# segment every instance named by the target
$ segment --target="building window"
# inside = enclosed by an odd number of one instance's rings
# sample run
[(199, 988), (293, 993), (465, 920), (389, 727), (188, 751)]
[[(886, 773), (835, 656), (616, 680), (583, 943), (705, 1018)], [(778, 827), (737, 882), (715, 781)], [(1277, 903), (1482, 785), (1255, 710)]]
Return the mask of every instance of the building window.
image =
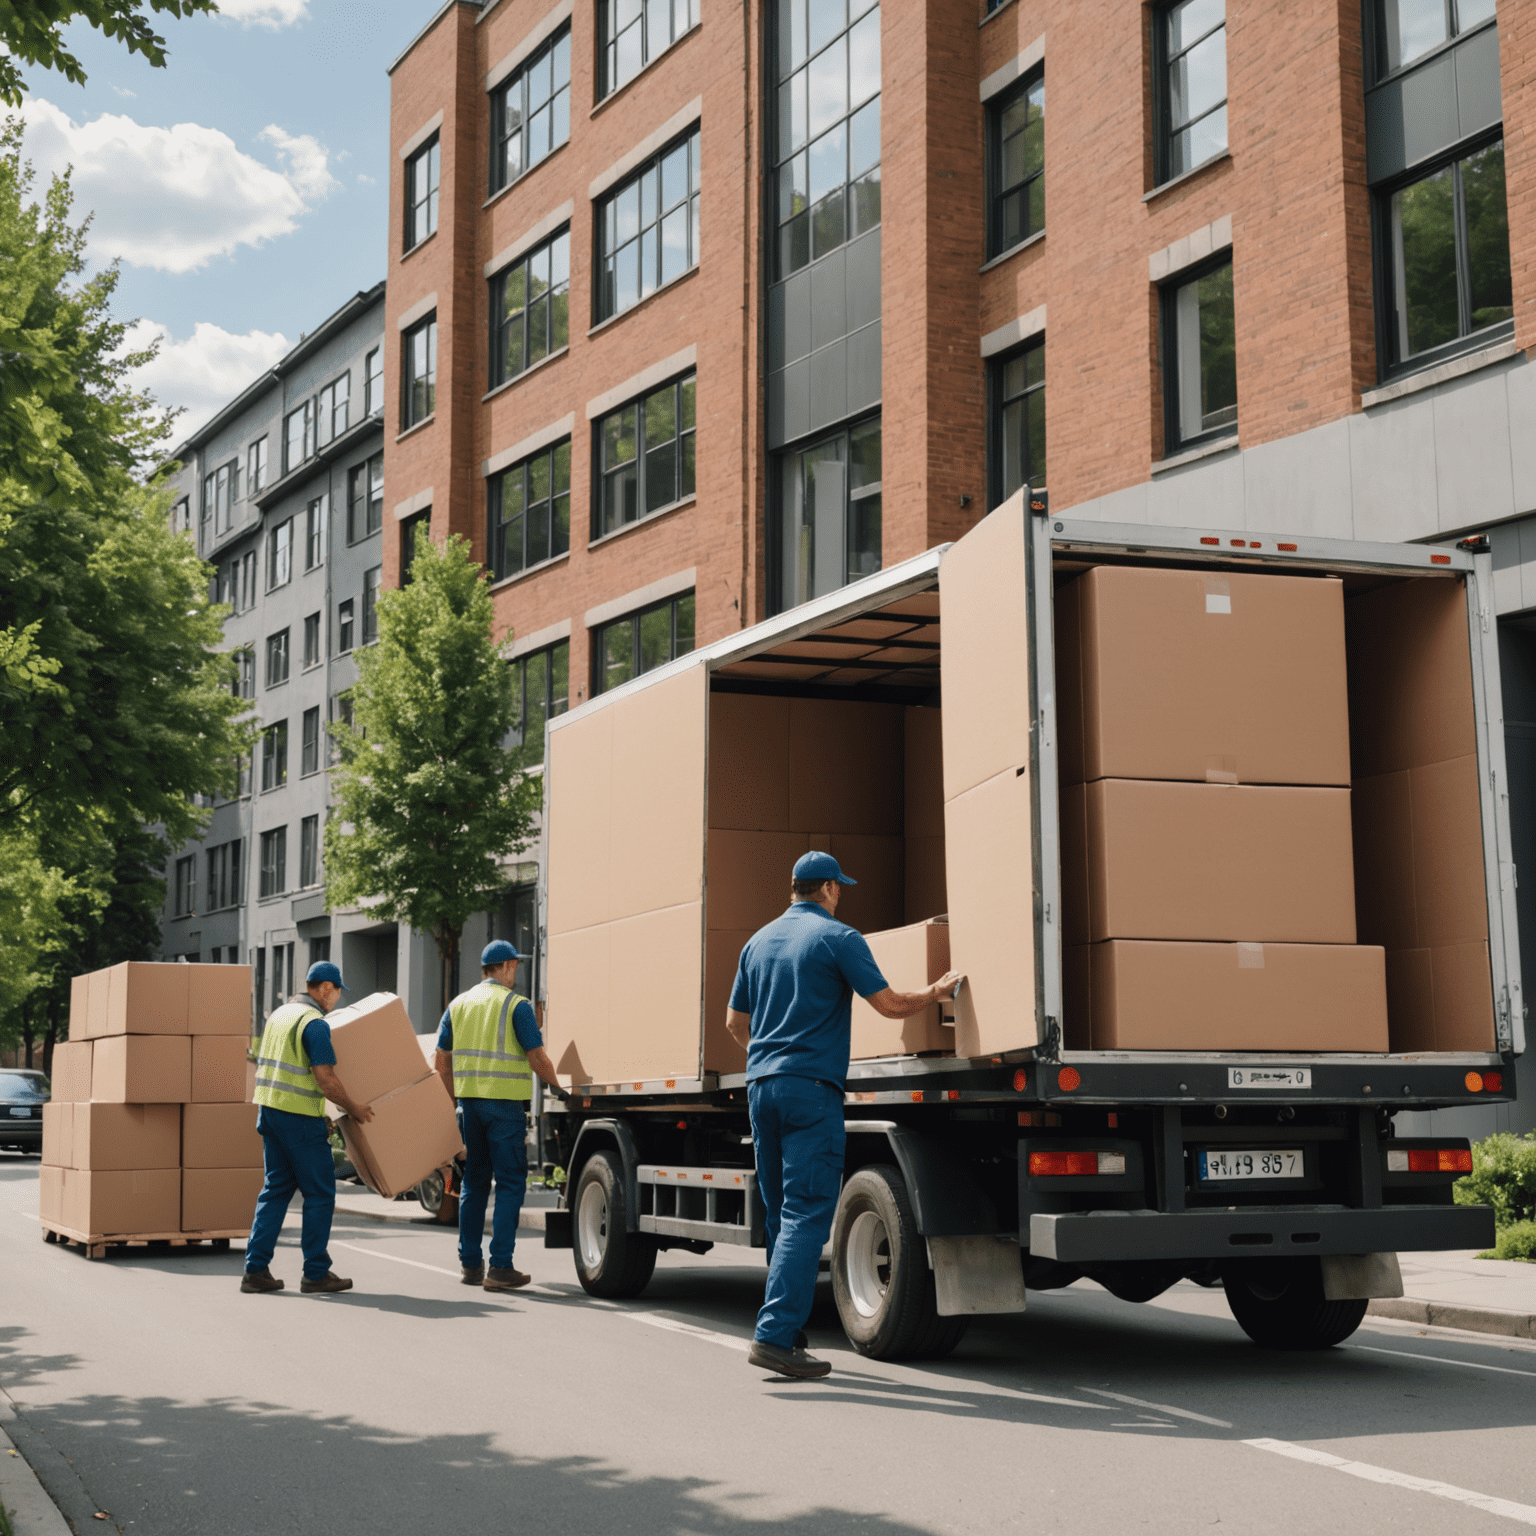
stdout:
[(338, 654), (345, 654), (354, 650), (355, 603), (354, 599), (349, 598), (339, 602), (337, 617)]
[(1384, 77), (1408, 65), (1442, 44), (1495, 18), (1495, 0), (1376, 0), (1377, 68), (1378, 77)]
[(781, 611), (827, 593), (882, 567), (881, 424), (877, 418), (829, 436), (808, 447), (788, 450), (777, 458), (777, 546), (779, 607)]
[(252, 950), (253, 984), (253, 992), (255, 1007), (257, 1032), (259, 1033), (260, 1022), (265, 1012), (265, 992), (267, 969), (267, 952), (264, 946)]
[(349, 544), (379, 533), (383, 522), (383, 454), (379, 453), (349, 471), (347, 540)]
[(301, 777), (318, 772), (320, 765), (320, 710), (318, 705), (303, 712), (301, 726)]
[(350, 372), (342, 375), (321, 390), (317, 399), (316, 418), (317, 448), (324, 447), (345, 432), (349, 425)]
[(1044, 230), (1043, 146), (1044, 142), (1044, 78), (1039, 74), (989, 103), (987, 114), (990, 158), (989, 172), (992, 184), (989, 255), (996, 256)]
[[(283, 893), (287, 889), (286, 868), (286, 826), (261, 833), (260, 855), (259, 895), (263, 898)], [(274, 1007), (279, 1005), (285, 990), (280, 979), (281, 965), (274, 966)], [(275, 946), (274, 959), (281, 953), (284, 946)]]
[(320, 566), (325, 559), (326, 538), (328, 522), (329, 495), (323, 493), (320, 497), (310, 500), (306, 509), (305, 571), (312, 570)]
[(699, 0), (598, 0), (599, 101), (619, 89), (699, 22)]
[(1421, 365), (1439, 353), (1457, 350), (1462, 340), (1497, 327), (1507, 327), (1513, 320), (1512, 284), (1503, 141), (1485, 145), (1385, 195), (1384, 210), (1390, 304), (1389, 343), (1391, 363)]
[(236, 798), (248, 797), (252, 791), (253, 758), (242, 754), (235, 759), (236, 785)]
[(290, 665), (289, 629), (284, 629), (268, 637), (266, 643), (266, 687), (270, 688), (288, 682)]
[(267, 588), (269, 592), (286, 584), (291, 579), (294, 529), (292, 518), (273, 529), (269, 536)]
[(691, 591), (603, 626), (594, 632), (592, 692), (595, 696), (692, 651), (694, 647), (695, 599)]
[(287, 720), (269, 725), (262, 733), (262, 792), (284, 787), (287, 777), (287, 741), (288, 733)]
[(215, 537), (228, 532), (233, 524), (233, 503), (238, 495), (238, 460), (232, 460), (204, 478), (202, 519), (206, 522), (211, 520)]
[(599, 278), (596, 320), (602, 320), (630, 308), (645, 296), (694, 267), (699, 260), (699, 131), (696, 127), (650, 161), (618, 189), (600, 200), (597, 212)]
[(366, 355), (365, 366), (365, 415), (370, 417), (383, 409), (383, 371), (382, 346), (373, 349)]
[(531, 60), (491, 93), (491, 169), (489, 190), (494, 193), (505, 187), (569, 139), (571, 35), (567, 24), (535, 53)]
[(998, 360), (993, 366), (994, 426), (994, 507), (1023, 487), (1045, 485), (1046, 449), (1044, 343), (1042, 339), (1013, 354)]
[(1227, 147), (1225, 0), (1179, 0), (1156, 15), (1160, 88), (1159, 116), (1161, 121), (1158, 182), (1176, 178), (1224, 152)]
[(399, 585), (403, 588), (410, 585), (413, 579), (413, 569), (417, 551), (417, 529), (423, 529), (430, 535), (431, 512), (429, 508), (400, 521), (397, 525), (400, 542), (400, 578)]
[(1235, 328), (1232, 261), (1229, 255), (1221, 264), (1193, 278), (1166, 287), (1163, 293), (1164, 323), (1166, 445), (1169, 453), (1204, 441), (1237, 433), (1238, 417), (1235, 357)]
[(235, 665), (235, 673), (231, 686), (231, 690), (235, 697), (250, 699), (255, 697), (255, 652), (249, 648), (242, 648), (232, 653)]
[(329, 960), (331, 956), (331, 939), (327, 936), (308, 940), (308, 961), (310, 965)]
[(512, 378), (554, 352), (566, 347), (569, 339), (569, 230), (564, 231), (490, 279), (490, 386), (494, 388)]
[(308, 669), (319, 664), (322, 658), (321, 649), (321, 616), (318, 612), (307, 616), (304, 620), (303, 633), (303, 669)]
[(207, 871), (207, 910), (211, 912), (239, 905), (242, 898), (242, 840), (237, 839), (208, 849), (206, 857)]
[(511, 663), (517, 707), (517, 721), (508, 745), (523, 748), (525, 766), (543, 765), (546, 723), (567, 711), (569, 691), (569, 641), (563, 641), (553, 646), (516, 659)]
[(174, 506), (172, 516), (172, 527), (174, 531), (185, 533), (192, 533), (192, 523), (189, 498), (183, 497)]
[(196, 901), (196, 859), (194, 854), (177, 859), (175, 866), (173, 917), (186, 917), (194, 914)]
[(253, 496), (263, 489), (267, 483), (268, 463), (268, 437), (265, 435), (248, 446), (247, 461), (247, 496)]
[(436, 231), (438, 218), (440, 166), (440, 141), (435, 135), (429, 143), (414, 153), (405, 165), (405, 228), (404, 249), (409, 252)]
[(288, 414), (284, 421), (283, 446), (283, 470), (286, 475), (313, 456), (315, 449), (315, 409), (313, 400), (306, 400), (303, 404)]
[(245, 553), (241, 562), (240, 588), (241, 596), (240, 609), (244, 611), (254, 607), (257, 593), (257, 551), (253, 548)]
[(437, 319), (435, 315), (405, 333), (403, 339), (403, 392), (402, 407), (403, 429), (417, 424), (434, 413), (437, 342)]
[(777, 123), (776, 136), (778, 275), (782, 278), (881, 223), (880, 136), (881, 39), (879, 6), (852, 0), (846, 24), (842, 5), (813, 0), (779, 0), (777, 18)]
[[(350, 691), (335, 694), (334, 701), (333, 720), (349, 731), (353, 729), (354, 721), (354, 709), (352, 696)], [(335, 735), (330, 739), (330, 761), (334, 763), (339, 760), (339, 750)]]
[(301, 888), (313, 887), (319, 883), (319, 815), (312, 815), (302, 819), (300, 825), (300, 862), (299, 883)]
[(362, 601), (362, 644), (372, 643), (378, 639), (378, 599), (382, 576), (382, 567), (375, 567), (365, 572)]
[[(273, 964), (271, 1005), (274, 1010), (280, 1006), (292, 995), (294, 988), (294, 943), (272, 945)], [(282, 829), (284, 862), (285, 862), (286, 840), (286, 829)], [(279, 890), (286, 890), (285, 879)]]
[(601, 418), (597, 425), (597, 482), (591, 534), (596, 539), (695, 493), (695, 375), (690, 374)]
[(488, 539), (493, 579), (500, 580), (569, 551), (570, 522), (570, 475), (571, 441), (567, 439), (488, 479)]

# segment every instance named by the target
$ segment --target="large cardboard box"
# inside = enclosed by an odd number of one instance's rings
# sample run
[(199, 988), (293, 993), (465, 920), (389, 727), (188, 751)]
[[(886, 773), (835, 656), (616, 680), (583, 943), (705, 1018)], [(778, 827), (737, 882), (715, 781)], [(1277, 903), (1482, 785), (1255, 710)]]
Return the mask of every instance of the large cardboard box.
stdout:
[(64, 1170), (63, 1223), (72, 1230), (88, 1236), (174, 1235), (180, 1232), (180, 1170), (176, 1167), (150, 1170)]
[(401, 1000), (392, 993), (375, 993), (326, 1016), (337, 1058), (336, 1072), (349, 1097), (358, 1102), (371, 1103), (397, 1088), (416, 1082), (423, 1073), (422, 1056), (410, 1018)]
[(1259, 786), (1105, 779), (1064, 788), (1060, 796), (1063, 941), (1070, 946), (1115, 938), (1353, 944), (1356, 937), (1348, 788)]
[[(950, 963), (949, 926), (947, 921), (929, 921), (866, 936), (872, 955), (891, 988), (899, 992), (918, 992), (946, 973)], [(927, 1052), (953, 1052), (955, 1033), (953, 1025), (941, 1023), (941, 1007), (937, 1004), (903, 1020), (886, 1019), (857, 994), (852, 1001), (851, 1054), (852, 1059)]]
[(462, 1148), (453, 1102), (436, 1073), (431, 1073), (372, 1102), (373, 1119), (363, 1125), (344, 1115), (338, 1121), (351, 1162), (370, 1189), (390, 1198), (411, 1188), (455, 1157)]
[(263, 1141), (256, 1128), (257, 1108), (249, 1103), (195, 1103), (181, 1106), (181, 1166), (188, 1169), (241, 1169), (257, 1167), (263, 1163)]
[(64, 1167), (46, 1163), (40, 1168), (39, 1191), (39, 1215), (43, 1223), (52, 1226), (64, 1225), (64, 1193), (65, 1177), (69, 1170)]
[(71, 1005), (68, 1034), (68, 1039), (73, 1042), (86, 1041), (107, 1032), (107, 1012), (111, 970), (103, 969), (73, 978), (71, 986)]
[(196, 1103), (238, 1103), (244, 1100), (246, 1086), (246, 1071), (249, 1042), (245, 1035), (225, 1035), (192, 1036), (190, 1101)]
[(1388, 1049), (1387, 1001), (1383, 950), (1376, 946), (1116, 941), (1070, 948), (1064, 954), (1065, 1042), (1073, 1050), (1383, 1052)]
[(1261, 574), (1229, 574), (1100, 566), (1055, 591), (1060, 777), (1064, 785), (1109, 777), (1244, 783), (1344, 786), (1350, 781), (1343, 588), (1336, 578)]
[(248, 1232), (252, 1224), (256, 1202), (263, 1183), (263, 1168), (257, 1167), (184, 1168), (181, 1173), (181, 1230), (190, 1233), (222, 1230)]
[(55, 1044), (51, 1065), (50, 1086), (52, 1102), (84, 1102), (91, 1098), (93, 1047), (92, 1040), (71, 1040)]
[(192, 966), (181, 963), (155, 963), (126, 962), (109, 968), (105, 1015), (102, 1023), (92, 1031), (99, 1035), (137, 1034), (148, 1035), (185, 1035), (187, 1031)]
[(44, 1166), (65, 1167), (72, 1166), (74, 1157), (74, 1128), (75, 1104), (67, 1101), (51, 1101), (43, 1106), (42, 1162)]
[(70, 1166), (81, 1170), (104, 1171), (176, 1168), (180, 1163), (180, 1105), (172, 1103), (132, 1103), (98, 1102), (76, 1106), (73, 1118), (73, 1154)]
[(183, 1035), (115, 1034), (92, 1041), (90, 1099), (114, 1103), (182, 1103), (190, 1098), (192, 1038)]
[(188, 1029), (194, 1035), (228, 1035), (249, 1036), (252, 1025), (251, 967), (245, 965), (213, 964), (190, 965), (188, 1013)]

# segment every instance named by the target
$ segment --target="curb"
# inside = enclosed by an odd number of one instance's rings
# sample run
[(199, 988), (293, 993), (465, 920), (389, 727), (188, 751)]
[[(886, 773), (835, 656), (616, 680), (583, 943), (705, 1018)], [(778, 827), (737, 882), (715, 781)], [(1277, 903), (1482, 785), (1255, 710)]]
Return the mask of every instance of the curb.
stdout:
[[(407, 1206), (408, 1214), (403, 1211), (397, 1214), (393, 1209), (375, 1210), (357, 1209), (338, 1200), (335, 1212), (360, 1219), (391, 1224), (404, 1224), (418, 1226), (440, 1226), (442, 1230), (450, 1232), (457, 1230), (455, 1224), (434, 1223), (419, 1206)], [(530, 1207), (525, 1205), (520, 1214), (519, 1230), (543, 1231), (545, 1227), (545, 1214), (549, 1207)], [(492, 1226), (493, 1208), (488, 1208), (484, 1231), (489, 1234)]]
[[(72, 1529), (41, 1483), (36, 1474), (4, 1430), (0, 1427), (0, 1502), (10, 1517), (15, 1536), (71, 1536)], [(15, 1412), (7, 1401), (0, 1405), (0, 1424), (12, 1418)]]
[(1536, 1315), (1503, 1309), (1483, 1308), (1404, 1297), (1373, 1300), (1368, 1307), (1368, 1314), (1437, 1327), (1449, 1328), (1523, 1339), (1536, 1339)]

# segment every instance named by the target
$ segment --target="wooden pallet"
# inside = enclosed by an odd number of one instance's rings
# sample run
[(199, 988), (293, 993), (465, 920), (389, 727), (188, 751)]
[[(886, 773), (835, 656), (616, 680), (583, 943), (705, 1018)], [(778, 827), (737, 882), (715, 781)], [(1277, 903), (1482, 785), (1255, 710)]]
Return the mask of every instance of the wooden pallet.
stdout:
[(91, 1260), (104, 1259), (112, 1249), (143, 1248), (161, 1242), (172, 1248), (197, 1247), (207, 1242), (213, 1252), (227, 1252), (232, 1239), (245, 1239), (249, 1229), (224, 1229), (188, 1232), (158, 1232), (127, 1234), (85, 1234), (45, 1220), (42, 1224), (44, 1242), (80, 1247)]

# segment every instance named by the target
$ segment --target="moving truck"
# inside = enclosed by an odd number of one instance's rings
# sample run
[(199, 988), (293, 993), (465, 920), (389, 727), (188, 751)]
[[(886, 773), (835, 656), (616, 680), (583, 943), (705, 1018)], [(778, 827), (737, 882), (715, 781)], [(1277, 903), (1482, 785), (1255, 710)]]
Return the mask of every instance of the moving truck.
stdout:
[(742, 944), (786, 906), (792, 860), (821, 847), (859, 879), (837, 914), (865, 933), (892, 986), (914, 990), (952, 965), (968, 978), (952, 1004), (892, 1022), (855, 999), (845, 1176), (829, 1253), (834, 1298), (852, 1343), (877, 1358), (944, 1354), (976, 1314), (1022, 1311), (1028, 1294), (1090, 1277), (1124, 1300), (1146, 1301), (1182, 1279), (1224, 1289), (1237, 1322), (1262, 1346), (1325, 1347), (1355, 1330), (1371, 1297), (1402, 1293), (1396, 1253), (1489, 1245), (1492, 1213), (1453, 1202), (1452, 1185), (1471, 1166), (1468, 1141), (1394, 1134), (1398, 1113), (1511, 1100), (1524, 1039), (1490, 555), (1478, 540), (1447, 548), (1075, 521), (1019, 494), (962, 538), (662, 666), (550, 722), (545, 769), (547, 1045), (573, 1097), (541, 1115), (546, 1163), (567, 1169), (565, 1208), (551, 1217), (546, 1244), (572, 1247), (580, 1283), (595, 1296), (637, 1295), (663, 1250), (762, 1245), (742, 1052), (724, 1031), (727, 1000)]

